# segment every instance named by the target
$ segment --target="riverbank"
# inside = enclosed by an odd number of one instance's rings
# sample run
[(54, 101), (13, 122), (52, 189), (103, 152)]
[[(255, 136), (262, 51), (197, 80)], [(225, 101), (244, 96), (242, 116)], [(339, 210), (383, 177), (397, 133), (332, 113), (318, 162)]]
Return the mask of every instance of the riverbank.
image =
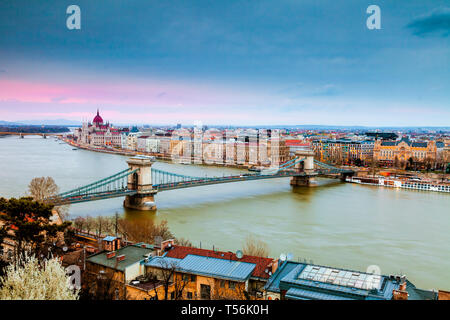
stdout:
[[(95, 147), (84, 145), (79, 144), (70, 139), (62, 138), (61, 140), (74, 147), (79, 148), (85, 150), (104, 153), (128, 156), (130, 157), (139, 155), (152, 156), (159, 160), (166, 161), (172, 163), (180, 163), (178, 162), (174, 162), (171, 156), (158, 153), (143, 152), (133, 151), (128, 151), (121, 149), (107, 148)], [(198, 165), (217, 167), (224, 167), (237, 169), (248, 170), (254, 167), (253, 165), (242, 165), (234, 164), (236, 165), (225, 164), (221, 165), (215, 164), (202, 163)], [(191, 165), (197, 165), (193, 162), (191, 163), (185, 163)]]

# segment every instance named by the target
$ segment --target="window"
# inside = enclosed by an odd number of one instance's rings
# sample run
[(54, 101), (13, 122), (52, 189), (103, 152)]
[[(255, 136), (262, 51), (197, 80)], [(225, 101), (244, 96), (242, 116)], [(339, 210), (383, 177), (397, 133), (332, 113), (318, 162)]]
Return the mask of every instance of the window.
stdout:
[(210, 295), (211, 289), (209, 285), (201, 284), (201, 289), (200, 287), (201, 295), (201, 299), (204, 299), (209, 300), (211, 296)]
[(187, 292), (187, 299), (192, 299), (193, 297), (193, 296), (192, 292)]
[(188, 276), (190, 275), (184, 274), (183, 277), (183, 281), (188, 282), (190, 277)]
[(225, 288), (225, 281), (223, 280), (220, 281), (220, 286), (221, 288)]
[(171, 300), (174, 300), (175, 294), (175, 292), (171, 292), (170, 297)]
[(229, 281), (229, 288), (231, 289), (235, 289), (235, 282)]
[(191, 282), (196, 282), (196, 276), (195, 275), (191, 275), (190, 279), (191, 277)]

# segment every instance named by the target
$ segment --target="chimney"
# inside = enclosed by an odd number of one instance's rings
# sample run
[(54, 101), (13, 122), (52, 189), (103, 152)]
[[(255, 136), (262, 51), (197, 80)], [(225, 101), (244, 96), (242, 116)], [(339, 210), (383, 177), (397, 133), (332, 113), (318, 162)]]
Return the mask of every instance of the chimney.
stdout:
[(109, 259), (113, 258), (116, 254), (116, 252), (108, 252), (106, 255), (107, 259)]
[(271, 264), (272, 268), (271, 273), (272, 271), (272, 275), (275, 273), (278, 267), (278, 260), (273, 260)]
[(399, 286), (399, 289), (397, 290), (393, 290), (393, 300), (408, 300), (409, 295), (407, 291), (406, 290), (406, 279), (405, 277), (401, 277), (401, 281), (402, 281)]
[(113, 241), (117, 242), (115, 244), (116, 250), (119, 250), (121, 247), (121, 239), (119, 238), (117, 238)]
[(116, 259), (117, 261), (118, 262), (125, 260), (125, 255), (120, 255), (119, 257), (118, 255)]

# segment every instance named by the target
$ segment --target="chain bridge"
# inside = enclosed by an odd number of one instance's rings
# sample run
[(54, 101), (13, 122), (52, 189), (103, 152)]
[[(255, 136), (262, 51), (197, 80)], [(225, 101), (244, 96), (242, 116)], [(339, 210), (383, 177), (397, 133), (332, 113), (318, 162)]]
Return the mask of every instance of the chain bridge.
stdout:
[(46, 200), (57, 205), (70, 204), (125, 196), (124, 207), (140, 210), (156, 210), (156, 205), (153, 196), (159, 192), (183, 188), (246, 181), (291, 177), (291, 186), (308, 186), (315, 177), (345, 178), (354, 174), (351, 170), (342, 169), (314, 160), (314, 153), (308, 150), (296, 152), (296, 156), (292, 159), (275, 168), (265, 169), (258, 173), (249, 173), (216, 177), (201, 177), (179, 174), (153, 168), (152, 164), (156, 161), (154, 157), (144, 156), (138, 156), (128, 159), (128, 168), (105, 178), (60, 194)]

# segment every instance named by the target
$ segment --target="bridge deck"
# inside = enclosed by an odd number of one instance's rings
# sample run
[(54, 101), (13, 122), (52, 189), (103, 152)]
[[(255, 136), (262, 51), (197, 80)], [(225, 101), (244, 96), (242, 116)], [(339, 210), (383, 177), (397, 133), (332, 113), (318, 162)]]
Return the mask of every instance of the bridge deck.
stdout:
[(198, 186), (219, 184), (226, 183), (244, 181), (260, 180), (269, 179), (289, 177), (296, 176), (306, 176), (306, 173), (283, 172), (278, 174), (272, 175), (240, 175), (223, 177), (211, 178), (207, 178), (204, 180), (196, 180), (176, 182), (172, 183), (161, 184), (153, 185), (159, 192), (164, 191)]
[[(152, 168), (152, 182), (153, 190), (148, 192), (153, 194), (159, 192), (192, 187), (246, 181), (260, 180), (300, 176), (307, 177), (321, 177), (334, 178), (354, 173), (350, 170), (340, 169), (332, 166), (315, 160), (315, 164), (320, 168), (311, 173), (299, 172), (294, 169), (289, 169), (299, 162), (304, 161), (304, 159), (294, 159), (285, 163), (277, 169), (256, 174), (244, 174), (220, 177), (208, 177), (202, 178), (167, 172)], [(56, 197), (46, 199), (57, 205), (85, 202), (89, 201), (107, 199), (137, 194), (146, 195), (136, 190), (132, 190), (128, 189), (130, 176), (135, 173), (140, 169), (127, 169), (111, 176), (85, 186), (62, 193)]]

